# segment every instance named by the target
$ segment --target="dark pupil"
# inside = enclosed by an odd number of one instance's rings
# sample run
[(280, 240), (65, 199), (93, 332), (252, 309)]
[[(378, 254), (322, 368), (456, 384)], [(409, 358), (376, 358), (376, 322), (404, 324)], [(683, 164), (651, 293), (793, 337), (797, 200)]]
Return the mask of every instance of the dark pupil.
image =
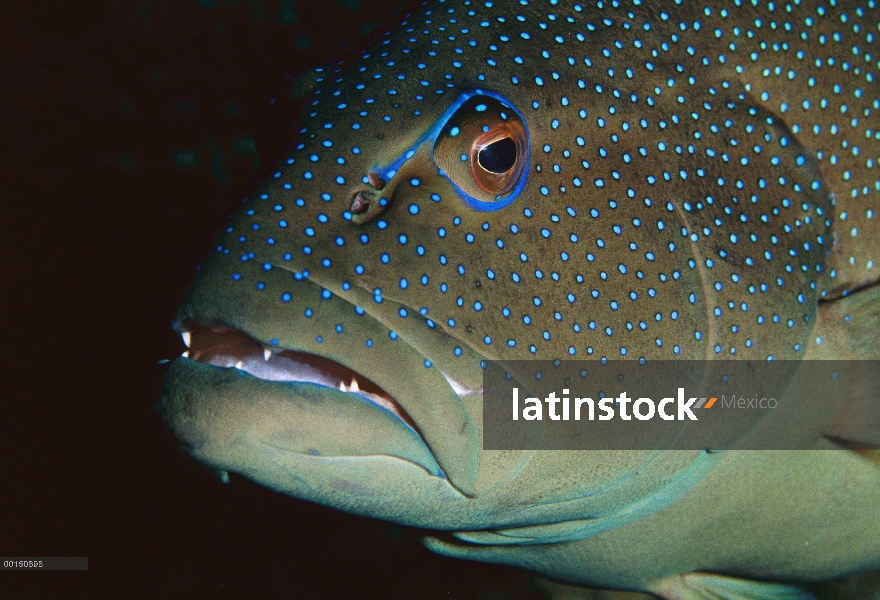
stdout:
[(511, 169), (515, 164), (517, 156), (517, 150), (516, 145), (510, 137), (505, 137), (488, 145), (481, 149), (478, 155), (478, 161), (481, 167), (490, 172), (499, 174), (504, 173)]

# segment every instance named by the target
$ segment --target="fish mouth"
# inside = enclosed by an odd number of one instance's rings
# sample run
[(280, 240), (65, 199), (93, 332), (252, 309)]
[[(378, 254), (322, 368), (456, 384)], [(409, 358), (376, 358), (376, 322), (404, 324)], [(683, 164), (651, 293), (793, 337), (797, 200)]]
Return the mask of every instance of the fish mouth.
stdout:
[[(169, 364), (161, 413), (174, 431), (221, 440), (228, 446), (210, 445), (216, 456), (235, 451), (232, 432), (242, 430), (243, 423), (258, 423), (242, 435), (252, 441), (268, 430), (277, 431), (280, 422), (298, 437), (287, 446), (328, 456), (404, 455), (467, 496), (474, 493), (480, 449), (478, 428), (464, 400), (456, 393), (441, 369), (425, 357), (426, 344), (410, 343), (404, 329), (387, 325), (362, 308), (368, 299), (343, 297), (307, 276), (214, 252), (201, 267), (171, 325), (188, 346), (187, 354)], [(471, 387), (476, 374), (463, 368), (456, 372)], [(259, 281), (256, 293), (250, 285), (235, 283), (252, 279)], [(450, 350), (451, 341), (441, 336), (437, 345)], [(252, 455), (247, 464), (258, 462)], [(270, 418), (270, 411), (281, 411)]]
[(222, 323), (210, 323), (192, 319), (187, 319), (174, 325), (173, 329), (179, 333), (187, 349), (181, 356), (206, 364), (222, 368), (234, 368), (265, 381), (310, 383), (357, 395), (362, 399), (392, 414), (410, 428), (424, 441), (424, 437), (413, 419), (392, 396), (369, 378), (325, 356), (271, 346), (266, 346), (243, 331)]

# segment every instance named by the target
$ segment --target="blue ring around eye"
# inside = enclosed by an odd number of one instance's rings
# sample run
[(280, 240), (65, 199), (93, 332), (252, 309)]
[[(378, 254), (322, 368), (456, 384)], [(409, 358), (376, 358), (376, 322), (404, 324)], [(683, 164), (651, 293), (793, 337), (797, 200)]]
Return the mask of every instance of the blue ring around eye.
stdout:
[(471, 196), (465, 192), (457, 185), (438, 167), (439, 172), (448, 180), (464, 203), (474, 210), (485, 212), (490, 212), (498, 210), (512, 203), (523, 190), (528, 177), (530, 162), (530, 136), (524, 115), (508, 100), (502, 96), (493, 92), (480, 89), (463, 92), (459, 97), (436, 121), (430, 128), (418, 138), (411, 148), (390, 164), (383, 167), (378, 167), (376, 171), (382, 179), (389, 181), (400, 169), (403, 164), (413, 156), (418, 148), (430, 139), (432, 143), (432, 160), (433, 158), (433, 144), (449, 119), (462, 104), (471, 98), (480, 95), (494, 98), (515, 112), (523, 124), (526, 138), (526, 149), (525, 164), (519, 181), (514, 189), (507, 195), (493, 202), (485, 202)]

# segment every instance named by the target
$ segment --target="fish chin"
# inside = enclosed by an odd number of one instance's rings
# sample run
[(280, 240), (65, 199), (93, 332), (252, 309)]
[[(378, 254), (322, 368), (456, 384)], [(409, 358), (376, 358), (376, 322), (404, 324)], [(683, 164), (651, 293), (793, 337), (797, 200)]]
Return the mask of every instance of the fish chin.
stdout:
[[(445, 476), (418, 432), (389, 410), (372, 403), (359, 394), (311, 382), (271, 381), (256, 377), (237, 367), (221, 367), (183, 357), (171, 362), (157, 409), (189, 455), (217, 471), (237, 473), (279, 492), (349, 512), (423, 528), (478, 532), (462, 535), (481, 544), (544, 543), (534, 533), (518, 534), (518, 527), (525, 523), (552, 524), (546, 541), (577, 539), (619, 526), (652, 513), (686, 492), (704, 473), (707, 461), (687, 459), (672, 466), (669, 456), (662, 455), (637, 468), (600, 492), (561, 502), (537, 502), (522, 495), (523, 488), (532, 489), (531, 477), (545, 473), (554, 453), (545, 451), (512, 487), (497, 486), (477, 498), (465, 496)], [(657, 489), (645, 489), (643, 473), (667, 472), (666, 481)], [(482, 452), (486, 466), (506, 453)], [(492, 530), (512, 527), (497, 535)]]
[[(372, 400), (377, 393), (344, 391), (313, 381), (278, 380), (282, 370), (275, 368), (276, 381), (255, 377), (242, 368), (219, 366), (182, 357), (172, 362), (166, 375), (164, 392), (156, 408), (188, 454), (216, 470), (235, 472), (284, 493), (357, 513), (373, 515), (401, 522), (413, 521), (392, 506), (406, 496), (405, 505), (416, 506), (420, 497), (452, 499), (463, 495), (451, 486), (419, 434), (396, 413)], [(314, 368), (297, 367), (298, 372), (325, 380), (333, 375)], [(214, 362), (235, 358), (191, 349), (191, 353), (205, 357)]]

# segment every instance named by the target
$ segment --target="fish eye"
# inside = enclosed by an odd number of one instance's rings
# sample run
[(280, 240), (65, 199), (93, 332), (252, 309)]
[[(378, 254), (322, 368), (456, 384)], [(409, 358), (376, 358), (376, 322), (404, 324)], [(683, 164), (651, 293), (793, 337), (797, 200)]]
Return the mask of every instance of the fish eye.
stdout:
[(478, 210), (496, 210), (510, 203), (523, 188), (529, 157), (529, 148), (527, 132), (522, 117), (512, 106), (496, 97), (479, 93), (468, 98), (457, 107), (440, 129), (433, 147), (433, 158), (442, 173), (454, 186), (466, 203)]

